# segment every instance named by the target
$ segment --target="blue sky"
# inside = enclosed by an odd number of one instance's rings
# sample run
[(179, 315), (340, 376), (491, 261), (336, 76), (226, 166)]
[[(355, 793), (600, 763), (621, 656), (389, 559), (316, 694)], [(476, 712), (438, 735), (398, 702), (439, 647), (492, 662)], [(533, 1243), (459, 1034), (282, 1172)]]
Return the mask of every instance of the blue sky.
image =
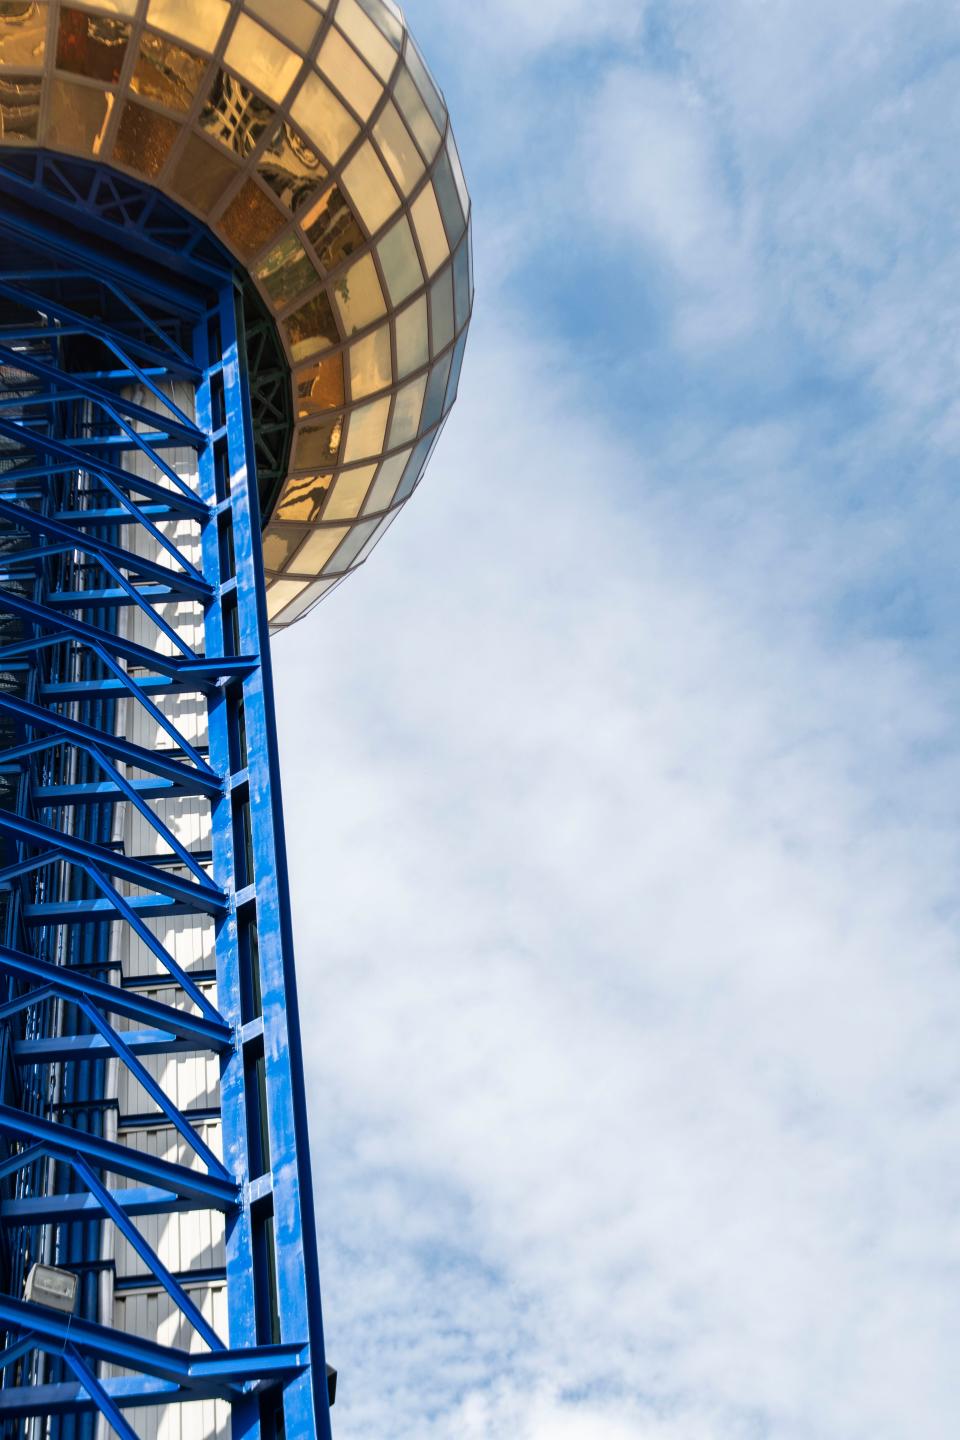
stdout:
[(927, 0), (559, 0), (551, 5), (411, 0), (406, 14), (448, 96), (473, 197), (478, 304), (458, 404), (423, 486), (367, 567), (274, 646), (300, 976), (304, 996), (329, 1350), (341, 1372), (337, 1440), (954, 1440), (960, 1420), (960, 1174), (955, 1157), (960, 1110), (958, 595), (958, 449), (960, 16)]

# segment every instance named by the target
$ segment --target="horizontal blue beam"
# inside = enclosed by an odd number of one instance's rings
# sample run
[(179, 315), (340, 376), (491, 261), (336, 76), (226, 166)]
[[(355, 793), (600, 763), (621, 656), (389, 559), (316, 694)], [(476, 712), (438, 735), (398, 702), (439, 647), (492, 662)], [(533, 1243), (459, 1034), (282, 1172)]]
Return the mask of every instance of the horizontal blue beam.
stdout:
[[(102, 1220), (107, 1217), (103, 1207), (89, 1191), (0, 1201), (0, 1224), (10, 1227), (32, 1227), (55, 1223), (60, 1224)], [(207, 1201), (180, 1195), (160, 1187), (138, 1186), (110, 1192), (114, 1200), (132, 1217), (176, 1214), (208, 1209)]]
[[(106, 898), (97, 897), (86, 899), (38, 904), (28, 904), (23, 907), (23, 918), (29, 926), (47, 925), (100, 923), (118, 919), (116, 906)], [(174, 916), (182, 912), (181, 906), (166, 896), (155, 894), (124, 897), (125, 902), (138, 917), (143, 919)]]
[[(78, 611), (89, 609), (112, 608), (135, 604), (139, 601), (127, 591), (116, 587), (95, 590), (81, 591), (60, 591), (51, 593), (48, 598), (49, 603), (57, 608)], [(180, 591), (174, 586), (148, 584), (135, 587), (140, 601), (155, 604), (171, 603), (180, 598)]]
[(64, 1315), (51, 1309), (0, 1295), (0, 1322), (19, 1333), (34, 1332), (42, 1348), (55, 1349), (69, 1342), (89, 1356), (189, 1388), (211, 1385), (224, 1400), (288, 1380), (307, 1368), (306, 1345), (290, 1344), (196, 1354), (169, 1347), (76, 1317)]
[(56, 1122), (45, 1120), (4, 1104), (0, 1104), (0, 1131), (16, 1141), (31, 1140), (42, 1146), (46, 1152), (70, 1163), (73, 1155), (79, 1155), (96, 1167), (205, 1202), (211, 1208), (230, 1212), (240, 1204), (240, 1188), (232, 1181), (208, 1175), (181, 1165), (157, 1159), (151, 1155)]
[(227, 910), (227, 897), (213, 885), (186, 880), (113, 849), (83, 840), (50, 826), (33, 821), (24, 816), (10, 814), (0, 810), (0, 833), (4, 832), (43, 851), (95, 865), (104, 872), (130, 883), (148, 888), (153, 885), (164, 894), (195, 911), (218, 915)]
[(117, 411), (133, 421), (149, 425), (162, 424), (165, 433), (185, 444), (198, 448), (206, 444), (205, 435), (194, 426), (187, 426), (173, 418), (148, 409), (132, 400), (105, 389), (100, 385), (86, 381), (75, 373), (69, 373), (43, 362), (37, 355), (25, 350), (13, 351), (0, 344), (0, 365), (6, 364), (41, 378), (56, 391), (68, 391), (81, 395), (105, 408), (108, 412)]
[[(107, 781), (99, 783), (64, 785), (38, 786), (32, 790), (32, 797), (37, 807), (81, 806), (91, 804), (110, 804), (124, 802), (127, 797), (117, 784)], [(179, 796), (206, 793), (200, 786), (186, 788), (166, 780), (133, 780), (128, 782), (140, 798), (152, 800), (175, 798)], [(2, 766), (3, 755), (0, 751), (0, 770)]]
[[(105, 1039), (97, 1034), (55, 1036), (38, 1040), (15, 1042), (14, 1057), (16, 1063), (26, 1066), (39, 1064), (64, 1063), (111, 1058), (115, 1052)], [(194, 1052), (198, 1042), (172, 1038), (166, 1031), (123, 1031), (123, 1042), (139, 1057)]]
[[(39, 696), (41, 700), (53, 703), (68, 700), (113, 700), (127, 697), (130, 693), (130, 687), (119, 679), (105, 679), (46, 683), (40, 685)], [(175, 694), (199, 693), (197, 686), (191, 687), (189, 682), (168, 677), (137, 677), (137, 687), (151, 698)]]
[(109, 733), (10, 694), (0, 693), (0, 713), (11, 714), (26, 726), (95, 747), (111, 758), (132, 766), (166, 778), (182, 788), (185, 794), (202, 793), (213, 799), (222, 793), (223, 783), (209, 766), (199, 769), (157, 749), (141, 746), (119, 735)]
[[(140, 995), (136, 990), (106, 983), (85, 972), (79, 972), (68, 966), (55, 965), (0, 945), (0, 973), (28, 985), (50, 989), (67, 1002), (91, 1001), (106, 1013), (122, 1015), (149, 1030), (164, 1030), (195, 1048), (220, 1052), (233, 1048), (233, 1035), (226, 1022), (206, 1019)], [(149, 982), (154, 985), (173, 984), (168, 976), (157, 977)]]

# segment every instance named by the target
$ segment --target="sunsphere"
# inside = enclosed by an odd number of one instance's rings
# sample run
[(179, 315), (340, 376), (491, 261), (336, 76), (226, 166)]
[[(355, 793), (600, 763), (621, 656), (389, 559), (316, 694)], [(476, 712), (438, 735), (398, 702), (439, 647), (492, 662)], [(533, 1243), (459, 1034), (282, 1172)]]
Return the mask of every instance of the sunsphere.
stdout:
[[(281, 805), (269, 635), (300, 618), (366, 558), (416, 487), (457, 394), (473, 297), (469, 199), (443, 98), (391, 0), (0, 0), (0, 1338), (0, 1440), (312, 1440), (329, 1440), (336, 1379), (324, 1352), (306, 1096)], [(322, 1004), (321, 960), (308, 957)], [(330, 1100), (310, 1096), (315, 1120)]]

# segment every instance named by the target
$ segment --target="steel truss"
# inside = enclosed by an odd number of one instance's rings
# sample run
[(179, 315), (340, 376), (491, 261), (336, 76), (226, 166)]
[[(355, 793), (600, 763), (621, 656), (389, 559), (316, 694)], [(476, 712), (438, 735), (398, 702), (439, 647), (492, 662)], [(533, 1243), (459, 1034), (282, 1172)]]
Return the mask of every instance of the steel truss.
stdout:
[[(250, 409), (238, 289), (228, 264), (207, 240), (181, 246), (181, 273), (111, 254), (15, 197), (0, 223), (0, 1102), (0, 1436), (92, 1437), (104, 1423), (129, 1440), (142, 1407), (216, 1400), (228, 1406), (233, 1437), (330, 1437), (299, 1025), (294, 978)], [(177, 1269), (160, 1257), (148, 1221), (194, 1212), (223, 1215), (222, 1265)], [(170, 1299), (186, 1342), (175, 1347), (118, 1326), (109, 1305), (117, 1295), (147, 1284)], [(78, 1313), (68, 1317), (23, 1299), (26, 1269), (39, 1259), (80, 1276)], [(220, 1062), (216, 1103), (184, 1108), (163, 1078), (180, 1058), (200, 1054)], [(143, 1131), (167, 1136), (167, 1148), (140, 1146), (108, 1083), (119, 1066), (136, 1084), (148, 1110), (132, 1119)], [(212, 933), (212, 967), (183, 964), (163, 937), (179, 924)], [(134, 1278), (118, 1276), (103, 1238), (110, 1226), (139, 1260)], [(218, 1330), (202, 1287), (225, 1282), (229, 1327)], [(171, 820), (182, 801), (205, 817), (199, 839)], [(148, 975), (125, 973), (117, 958), (124, 943), (148, 958)], [(145, 717), (163, 743), (141, 744), (123, 716)], [(204, 719), (195, 734), (178, 719), (184, 706)], [(150, 838), (134, 852), (122, 836)]]

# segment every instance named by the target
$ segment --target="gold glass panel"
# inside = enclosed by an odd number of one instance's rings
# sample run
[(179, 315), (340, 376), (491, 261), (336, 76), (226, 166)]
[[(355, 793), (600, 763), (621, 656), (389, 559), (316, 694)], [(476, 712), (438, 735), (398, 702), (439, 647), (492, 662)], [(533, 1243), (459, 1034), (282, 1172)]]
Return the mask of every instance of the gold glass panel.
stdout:
[(394, 306), (399, 305), (424, 283), (424, 278), (407, 217), (403, 215), (380, 242), (377, 249), (391, 301)]
[(86, 8), (93, 9), (130, 18), (136, 15), (138, 0), (84, 0)]
[(293, 623), (302, 616), (337, 582), (336, 578), (331, 578), (310, 583), (297, 599), (295, 603), (289, 605), (278, 617), (277, 622), (279, 626), (284, 627)]
[(428, 163), (432, 161), (441, 144), (441, 132), (434, 123), (408, 71), (402, 69), (394, 85), (394, 98)]
[(253, 179), (248, 179), (226, 209), (219, 222), (219, 228), (233, 249), (245, 259), (250, 259), (274, 239), (288, 222), (283, 213)]
[(273, 27), (302, 52), (306, 52), (315, 38), (320, 21), (316, 8), (305, 0), (262, 0), (246, 0), (247, 8)]
[(282, 309), (305, 293), (319, 278), (312, 262), (306, 254), (295, 234), (291, 233), (284, 237), (264, 259), (256, 273), (256, 277), (267, 291), (274, 309)]
[(42, 65), (44, 60), (47, 17), (47, 6), (32, 0), (16, 0), (15, 4), (8, 1), (0, 5), (0, 65), (34, 67)]
[(83, 87), (54, 78), (51, 84), (50, 107), (46, 130), (46, 142), (51, 146), (95, 155), (99, 154), (115, 98), (114, 94), (95, 88)]
[(325, 350), (338, 343), (341, 336), (326, 292), (320, 292), (286, 319), (284, 325), (293, 361), (304, 359), (313, 353)]
[(389, 387), (393, 381), (389, 325), (385, 325), (351, 346), (349, 353), (352, 398), (356, 400)]
[(336, 29), (331, 28), (320, 50), (317, 62), (319, 68), (333, 84), (357, 114), (364, 120), (368, 119), (383, 92), (383, 84), (361, 60), (354, 49), (347, 43)]
[(385, 460), (381, 466), (375, 483), (364, 507), (364, 515), (387, 509), (392, 502), (401, 480), (412, 450), (408, 449)]
[(374, 127), (374, 137), (404, 195), (409, 195), (424, 173), (424, 163), (395, 105), (390, 101), (384, 108)]
[(289, 559), (305, 538), (308, 532), (302, 527), (281, 528), (271, 524), (265, 535), (263, 545), (263, 561), (266, 571), (281, 571), (285, 569)]
[(344, 464), (378, 455), (382, 451), (391, 402), (388, 396), (354, 409), (350, 415), (344, 459)]
[(284, 99), (299, 71), (302, 63), (301, 57), (246, 14), (239, 14), (225, 53), (225, 62), (277, 104)]
[(343, 357), (342, 353), (337, 353), (298, 373), (294, 378), (298, 418), (318, 412), (342, 408), (345, 402), (345, 391)]
[(301, 521), (312, 523), (318, 518), (327, 493), (333, 480), (332, 473), (288, 478), (285, 484), (275, 512), (275, 517), (279, 520)]
[(349, 532), (347, 526), (332, 526), (332, 527), (317, 529), (307, 541), (294, 560), (293, 567), (297, 573), (317, 575), (322, 570)]
[(337, 463), (343, 432), (343, 418), (338, 416), (319, 423), (299, 426), (296, 435), (294, 450), (294, 468), (301, 470), (324, 467)]
[(258, 163), (258, 173), (285, 207), (293, 213), (318, 193), (326, 178), (327, 172), (319, 157), (294, 128), (284, 121), (266, 147)]
[(20, 76), (0, 70), (0, 143), (32, 141), (37, 140), (42, 86), (42, 76)]
[(442, 132), (446, 123), (446, 110), (436, 86), (423, 59), (411, 37), (406, 52), (406, 63), (410, 73), (436, 127)]
[(132, 27), (126, 22), (107, 17), (88, 14), (71, 8), (64, 8), (60, 15), (57, 45), (56, 64), (59, 69), (114, 85), (119, 79)]
[(457, 188), (463, 213), (468, 216), (470, 209), (470, 199), (457, 146), (452, 130), (447, 133), (446, 148), (455, 184)]
[(448, 267), (437, 278), (431, 287), (430, 298), (433, 350), (436, 355), (450, 344), (454, 336), (454, 307), (452, 273), (452, 268)]
[(241, 156), (248, 156), (255, 147), (264, 130), (274, 117), (274, 110), (250, 89), (225, 71), (219, 70), (199, 116), (198, 123), (209, 135)]
[(343, 171), (343, 180), (352, 199), (357, 212), (371, 234), (375, 233), (399, 208), (400, 200), (388, 175), (369, 140), (366, 140)]
[(353, 519), (358, 515), (376, 470), (376, 465), (368, 465), (357, 469), (341, 471), (331, 492), (324, 515), (324, 521)]
[(426, 297), (422, 296), (397, 316), (396, 322), (397, 370), (398, 378), (403, 378), (427, 364), (429, 356)]
[(403, 27), (399, 20), (389, 8), (380, 0), (359, 0), (360, 6), (385, 36), (389, 38), (396, 49), (400, 48), (403, 36)]
[(437, 200), (432, 184), (428, 183), (413, 202), (411, 213), (428, 275), (432, 276), (449, 256), (449, 248)]
[(203, 214), (207, 214), (220, 199), (237, 173), (237, 168), (223, 151), (212, 145), (204, 143), (198, 136), (190, 135), (174, 171), (171, 187), (177, 196)]
[(357, 124), (319, 75), (310, 72), (290, 108), (291, 117), (332, 163), (337, 163), (360, 131)]
[(386, 305), (372, 257), (369, 253), (357, 260), (335, 286), (335, 295), (345, 332), (348, 336), (356, 333), (386, 314)]
[(335, 15), (336, 22), (364, 57), (385, 82), (390, 77), (397, 61), (396, 53), (390, 44), (358, 6), (355, 0), (339, 0)]
[(388, 448), (392, 449), (414, 439), (418, 433), (423, 406), (423, 401), (427, 383), (427, 375), (423, 374), (409, 383), (400, 390), (395, 398), (394, 412), (391, 424)]
[(212, 51), (216, 46), (229, 14), (230, 7), (226, 0), (150, 0), (147, 15), (148, 23), (206, 51)]
[(141, 38), (138, 56), (130, 85), (132, 92), (156, 102), (173, 111), (184, 113), (190, 109), (195, 95), (199, 92), (208, 63), (206, 58), (187, 49), (158, 34), (147, 32)]
[(365, 243), (363, 232), (340, 188), (334, 185), (303, 218), (302, 225), (317, 254), (319, 261), (326, 271), (333, 270)]
[(267, 599), (268, 619), (272, 620), (285, 608), (295, 600), (306, 588), (308, 581), (298, 581), (282, 579), (274, 582), (267, 590)]
[(133, 102), (127, 102), (123, 108), (113, 154), (115, 160), (130, 167), (147, 178), (153, 178), (161, 171), (182, 127), (172, 120)]

